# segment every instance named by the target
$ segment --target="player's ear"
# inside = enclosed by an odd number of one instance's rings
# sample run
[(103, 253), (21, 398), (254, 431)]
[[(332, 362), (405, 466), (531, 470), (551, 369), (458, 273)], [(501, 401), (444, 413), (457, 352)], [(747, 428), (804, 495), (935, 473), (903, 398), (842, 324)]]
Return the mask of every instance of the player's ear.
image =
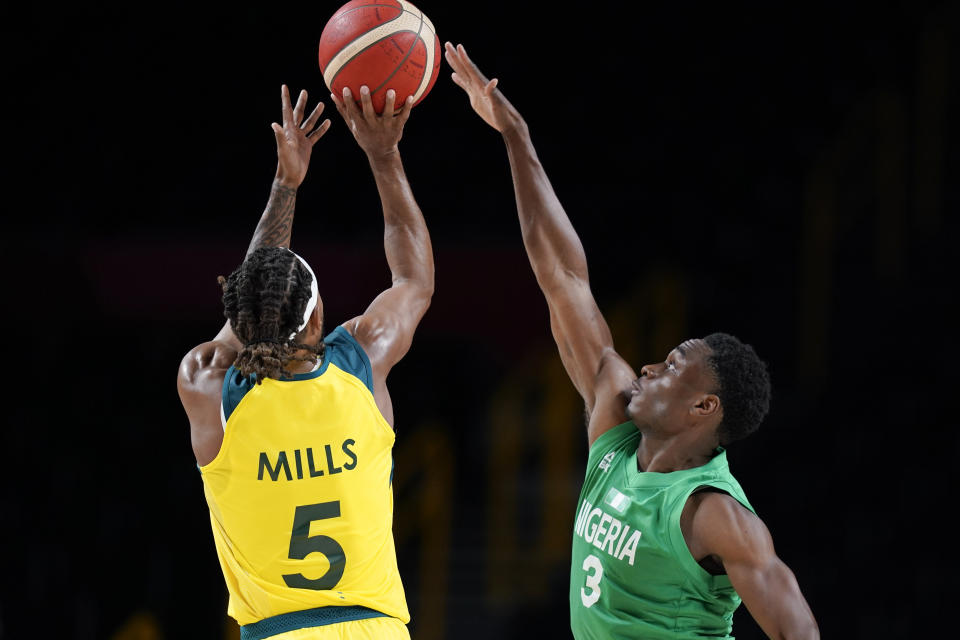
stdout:
[(697, 399), (692, 408), (692, 412), (696, 415), (703, 417), (707, 417), (720, 414), (722, 410), (722, 406), (719, 397), (715, 394), (704, 394)]
[(322, 302), (318, 297), (317, 303), (312, 313), (308, 322), (309, 326), (318, 332), (322, 331), (323, 319), (323, 307)]

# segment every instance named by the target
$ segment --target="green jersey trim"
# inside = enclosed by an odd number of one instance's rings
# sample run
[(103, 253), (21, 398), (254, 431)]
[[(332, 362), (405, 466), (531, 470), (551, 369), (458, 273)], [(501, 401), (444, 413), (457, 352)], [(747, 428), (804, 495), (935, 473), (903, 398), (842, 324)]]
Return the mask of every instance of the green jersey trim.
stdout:
[(625, 422), (610, 429), (598, 437), (589, 448), (588, 457), (588, 464), (598, 461), (610, 451), (618, 448), (618, 446), (626, 440), (637, 435), (637, 427), (631, 422)]

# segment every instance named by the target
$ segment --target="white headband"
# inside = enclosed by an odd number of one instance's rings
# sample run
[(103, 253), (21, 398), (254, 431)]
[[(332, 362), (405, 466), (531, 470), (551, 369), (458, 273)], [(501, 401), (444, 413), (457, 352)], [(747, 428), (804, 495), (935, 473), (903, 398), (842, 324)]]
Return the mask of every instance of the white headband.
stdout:
[(290, 333), (289, 340), (291, 340), (301, 331), (306, 327), (313, 312), (316, 307), (318, 300), (318, 288), (316, 276), (307, 262), (300, 256), (291, 250), (288, 249), (300, 262), (304, 266), (311, 276), (311, 296), (305, 309), (302, 322), (293, 333)]

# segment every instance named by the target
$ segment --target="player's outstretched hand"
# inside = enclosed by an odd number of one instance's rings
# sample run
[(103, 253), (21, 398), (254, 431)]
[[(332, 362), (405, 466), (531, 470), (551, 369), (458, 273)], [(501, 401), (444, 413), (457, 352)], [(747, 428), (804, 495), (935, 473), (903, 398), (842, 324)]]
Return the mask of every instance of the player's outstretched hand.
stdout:
[(308, 168), (313, 146), (329, 129), (331, 122), (328, 118), (316, 127), (317, 122), (324, 109), (324, 104), (320, 101), (305, 122), (303, 118), (307, 102), (307, 92), (302, 89), (295, 106), (291, 108), (290, 95), (287, 85), (282, 85), (281, 91), (282, 107), (282, 125), (275, 122), (271, 124), (277, 142), (278, 165), (276, 179), (285, 186), (298, 188), (304, 179)]
[(395, 108), (396, 92), (389, 88), (385, 97), (385, 104), (382, 115), (377, 115), (373, 107), (369, 88), (365, 85), (360, 87), (360, 97), (362, 108), (358, 107), (349, 88), (344, 88), (342, 97), (331, 94), (332, 99), (361, 148), (371, 157), (379, 157), (395, 153), (398, 149), (398, 144), (402, 137), (404, 126), (408, 119), (413, 105), (413, 97), (409, 96), (398, 113)]
[(453, 69), (452, 80), (466, 92), (469, 97), (472, 108), (487, 124), (503, 134), (523, 123), (521, 116), (497, 87), (498, 79), (488, 80), (469, 57), (463, 45), (459, 44), (455, 47), (449, 42), (445, 42), (445, 58)]

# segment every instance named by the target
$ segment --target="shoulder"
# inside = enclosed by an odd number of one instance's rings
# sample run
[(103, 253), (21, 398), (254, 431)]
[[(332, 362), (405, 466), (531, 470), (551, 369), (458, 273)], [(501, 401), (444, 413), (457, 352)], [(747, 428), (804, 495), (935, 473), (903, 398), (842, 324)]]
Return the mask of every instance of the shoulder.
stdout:
[(345, 356), (359, 356), (366, 361), (368, 360), (363, 344), (356, 334), (356, 326), (352, 321), (337, 327), (323, 338), (324, 347), (326, 355), (336, 360)]
[(207, 464), (216, 456), (223, 438), (223, 425), (221, 419), (221, 399), (223, 384), (226, 373), (236, 358), (237, 350), (229, 344), (218, 340), (214, 340), (194, 347), (182, 358), (178, 374), (177, 387), (181, 401), (190, 423), (192, 445), (198, 464)]
[(223, 373), (236, 361), (237, 351), (234, 347), (223, 341), (215, 340), (200, 344), (189, 351), (182, 358), (178, 372), (178, 386), (182, 388), (189, 388), (202, 383), (204, 379), (211, 375), (219, 373), (221, 378)]
[[(604, 467), (616, 460), (620, 455), (624, 455), (626, 459), (633, 459), (640, 439), (640, 434), (634, 423), (627, 421), (608, 429), (596, 438), (589, 442), (588, 455), (588, 465), (587, 476), (600, 470), (604, 472)], [(606, 460), (601, 467), (601, 460)]]
[(759, 517), (729, 494), (716, 490), (707, 489), (695, 492), (688, 497), (681, 516), (681, 527), (694, 555), (714, 555), (725, 560), (762, 551), (768, 548), (772, 549), (772, 541), (767, 527)]
[(222, 437), (222, 428), (220, 414), (220, 403), (224, 379), (227, 371), (234, 361), (237, 353), (235, 349), (229, 345), (218, 341), (212, 341), (199, 345), (191, 350), (183, 357), (178, 374), (177, 385), (178, 394), (190, 422), (195, 451), (199, 459), (213, 459), (205, 454), (201, 455), (201, 450), (204, 446), (197, 442), (211, 442), (209, 434), (215, 434), (215, 438)]
[(389, 324), (394, 319), (389, 316), (381, 316), (359, 315), (341, 324), (324, 339), (329, 346), (331, 339), (342, 341), (346, 339), (354, 342), (367, 352), (376, 350), (378, 343), (388, 340), (391, 335)]
[[(367, 313), (354, 317), (339, 326), (354, 340), (366, 349), (374, 349), (379, 343), (389, 341), (394, 337), (394, 331), (402, 323), (399, 315), (391, 313)], [(337, 331), (333, 331), (328, 335), (333, 336)]]
[(684, 507), (685, 514), (695, 521), (710, 526), (715, 526), (723, 528), (737, 528), (742, 525), (763, 526), (762, 520), (755, 514), (728, 493), (708, 487), (695, 492), (689, 496)]
[(605, 349), (601, 355), (594, 385), (595, 392), (593, 406), (588, 406), (588, 440), (591, 445), (602, 435), (614, 427), (621, 424), (626, 418), (626, 408), (630, 401), (631, 384), (636, 378), (635, 370), (611, 347)]
[(337, 327), (324, 338), (324, 360), (360, 380), (373, 393), (373, 372), (370, 360), (363, 345), (359, 342), (350, 329), (351, 322)]

